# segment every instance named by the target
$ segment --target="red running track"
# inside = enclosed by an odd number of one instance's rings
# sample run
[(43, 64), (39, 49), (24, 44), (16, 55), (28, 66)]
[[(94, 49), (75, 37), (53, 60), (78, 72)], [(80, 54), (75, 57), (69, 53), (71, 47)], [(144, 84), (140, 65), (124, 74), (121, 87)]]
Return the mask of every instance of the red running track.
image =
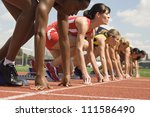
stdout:
[(52, 89), (47, 89), (42, 91), (38, 91), (32, 90), (29, 87), (34, 85), (34, 81), (29, 81), (30, 85), (31, 86), (15, 87), (8, 87), (0, 86), (0, 99), (11, 100), (150, 100), (150, 78), (140, 78), (136, 79), (136, 78), (125, 80), (115, 81), (99, 83), (96, 82), (96, 78), (92, 78), (92, 82), (93, 84), (89, 86), (88, 85), (84, 85), (82, 80), (77, 80), (71, 79), (71, 82), (72, 86), (68, 88), (69, 87), (58, 86), (59, 82), (52, 82), (48, 83), (54, 88)]

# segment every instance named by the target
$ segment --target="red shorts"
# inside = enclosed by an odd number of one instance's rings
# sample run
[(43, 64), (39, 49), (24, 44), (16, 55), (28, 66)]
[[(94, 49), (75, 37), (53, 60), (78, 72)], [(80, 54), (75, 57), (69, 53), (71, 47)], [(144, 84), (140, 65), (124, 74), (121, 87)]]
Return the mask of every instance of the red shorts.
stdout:
[(58, 33), (56, 29), (57, 28), (55, 28), (52, 26), (48, 26), (46, 32), (46, 47), (48, 50), (52, 50), (50, 49), (58, 42), (59, 38)]

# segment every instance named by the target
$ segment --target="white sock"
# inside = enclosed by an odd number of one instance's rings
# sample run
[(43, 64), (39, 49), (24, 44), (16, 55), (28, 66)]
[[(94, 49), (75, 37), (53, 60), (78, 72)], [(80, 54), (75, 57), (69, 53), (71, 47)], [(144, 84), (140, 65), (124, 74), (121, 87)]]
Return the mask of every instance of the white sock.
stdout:
[(14, 61), (9, 60), (5, 58), (3, 65), (6, 66), (8, 64), (14, 64)]

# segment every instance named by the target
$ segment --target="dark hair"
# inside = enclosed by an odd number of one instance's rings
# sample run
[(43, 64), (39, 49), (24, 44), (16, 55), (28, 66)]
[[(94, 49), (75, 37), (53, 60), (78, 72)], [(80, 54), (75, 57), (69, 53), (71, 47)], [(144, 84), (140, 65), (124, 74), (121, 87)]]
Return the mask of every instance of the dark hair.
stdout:
[(98, 3), (94, 5), (93, 5), (91, 9), (86, 11), (84, 11), (83, 15), (88, 18), (90, 19), (94, 19), (95, 16), (98, 11), (101, 15), (102, 14), (105, 13), (107, 10), (109, 14), (111, 11), (111, 9), (109, 7), (102, 3)]
[(146, 55), (146, 52), (143, 50), (142, 50), (139, 52), (143, 55)]
[(140, 50), (138, 48), (135, 48), (131, 49), (131, 54), (140, 54)]

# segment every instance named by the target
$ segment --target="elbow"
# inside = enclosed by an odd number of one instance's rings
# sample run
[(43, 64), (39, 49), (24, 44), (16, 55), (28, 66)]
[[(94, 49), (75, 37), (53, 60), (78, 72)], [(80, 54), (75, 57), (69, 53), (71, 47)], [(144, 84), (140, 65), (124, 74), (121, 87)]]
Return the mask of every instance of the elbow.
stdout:
[(105, 57), (101, 57), (101, 61), (105, 61)]
[(113, 58), (111, 59), (112, 63), (116, 63), (116, 59)]
[(78, 54), (81, 54), (82, 52), (82, 48), (78, 48), (76, 49)]
[(41, 29), (35, 32), (35, 39), (42, 39), (46, 40), (46, 33), (45, 29)]

